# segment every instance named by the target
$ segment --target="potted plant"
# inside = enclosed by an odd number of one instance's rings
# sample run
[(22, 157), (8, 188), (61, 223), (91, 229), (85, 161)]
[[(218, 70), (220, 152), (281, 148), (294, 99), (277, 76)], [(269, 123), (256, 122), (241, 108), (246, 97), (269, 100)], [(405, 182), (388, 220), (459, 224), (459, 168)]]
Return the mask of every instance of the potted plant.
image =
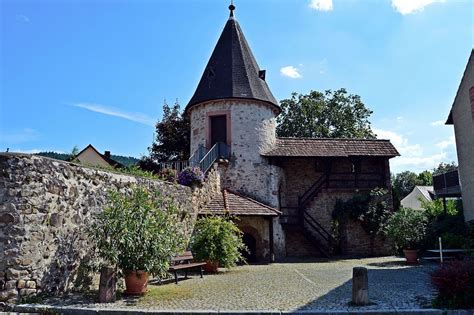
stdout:
[(182, 185), (188, 186), (201, 185), (204, 180), (204, 174), (200, 168), (201, 167), (187, 167), (178, 174), (178, 183)]
[(98, 254), (108, 265), (112, 265), (121, 270), (125, 276), (126, 294), (142, 294), (146, 292), (149, 274), (162, 275), (167, 272), (170, 258), (184, 248), (182, 228), (179, 223), (178, 209), (172, 201), (164, 199), (159, 192), (151, 193), (143, 188), (135, 187), (130, 194), (122, 194), (118, 192), (111, 192), (109, 196), (109, 206), (96, 215), (90, 229), (90, 235)]
[(220, 216), (211, 216), (199, 219), (196, 223), (191, 243), (192, 250), (196, 259), (206, 261), (207, 264), (205, 268), (207, 272), (217, 272), (217, 267), (229, 268), (234, 266), (239, 262), (244, 262), (243, 251), (248, 251), (242, 239), (243, 234), (231, 220)]
[(390, 239), (392, 239), (397, 249), (403, 249), (407, 263), (410, 264), (418, 264), (418, 251), (420, 244), (426, 236), (427, 226), (427, 216), (423, 210), (413, 210), (415, 209), (401, 207), (398, 211), (393, 214), (388, 221), (387, 228), (387, 234)]

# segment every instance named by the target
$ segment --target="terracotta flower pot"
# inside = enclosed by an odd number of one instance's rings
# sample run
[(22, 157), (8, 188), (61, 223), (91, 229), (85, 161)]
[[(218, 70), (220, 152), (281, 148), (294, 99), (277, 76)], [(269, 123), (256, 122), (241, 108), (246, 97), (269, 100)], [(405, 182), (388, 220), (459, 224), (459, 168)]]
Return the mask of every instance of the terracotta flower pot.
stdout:
[(204, 269), (206, 272), (215, 273), (218, 271), (219, 263), (218, 261), (206, 261), (206, 265), (204, 265)]
[(125, 283), (126, 289), (125, 293), (127, 294), (136, 295), (141, 295), (146, 293), (149, 275), (147, 272), (143, 271), (125, 271)]
[(407, 264), (411, 264), (414, 265), (418, 264), (418, 250), (410, 250), (406, 249), (402, 251), (404, 252)]

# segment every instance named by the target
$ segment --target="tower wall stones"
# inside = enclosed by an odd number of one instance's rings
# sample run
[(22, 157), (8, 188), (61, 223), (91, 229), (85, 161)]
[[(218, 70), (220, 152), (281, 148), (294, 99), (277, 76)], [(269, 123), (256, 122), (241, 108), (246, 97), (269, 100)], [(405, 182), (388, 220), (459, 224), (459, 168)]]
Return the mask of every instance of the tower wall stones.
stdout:
[[(195, 152), (201, 144), (209, 149), (209, 117), (216, 115), (227, 115), (227, 121), (228, 145), (230, 145), (231, 155), (229, 165), (221, 167), (222, 186), (227, 189), (242, 193), (275, 208), (279, 208), (278, 190), (283, 173), (279, 167), (269, 164), (267, 159), (263, 158), (260, 154), (274, 146), (276, 139), (276, 122), (274, 108), (265, 103), (254, 100), (246, 100), (235, 99), (212, 101), (193, 106), (190, 110), (191, 130), (191, 152)], [(275, 257), (283, 257), (285, 249), (283, 231), (277, 217), (273, 222)]]
[(101, 211), (106, 203), (108, 190), (118, 190), (125, 193), (131, 191), (133, 186), (138, 185), (154, 190), (158, 190), (166, 197), (172, 198), (182, 212), (187, 214), (182, 222), (184, 232), (188, 238), (191, 234), (200, 207), (206, 204), (215, 194), (220, 192), (220, 179), (216, 166), (210, 171), (203, 186), (192, 189), (181, 185), (88, 168), (74, 164), (47, 158), (22, 154), (5, 154), (0, 154), (0, 300), (14, 300), (21, 296), (33, 295), (40, 292), (61, 293), (71, 288), (76, 277), (81, 260), (86, 256), (90, 248), (85, 229), (90, 222), (92, 214)]

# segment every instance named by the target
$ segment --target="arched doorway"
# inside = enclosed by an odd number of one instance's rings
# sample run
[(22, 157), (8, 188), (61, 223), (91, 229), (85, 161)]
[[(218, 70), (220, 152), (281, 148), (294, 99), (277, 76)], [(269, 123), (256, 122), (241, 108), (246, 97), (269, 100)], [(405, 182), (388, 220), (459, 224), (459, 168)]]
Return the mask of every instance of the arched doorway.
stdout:
[(243, 237), (243, 241), (246, 246), (248, 250), (248, 252), (244, 252), (243, 255), (247, 262), (249, 263), (253, 263), (257, 261), (256, 252), (256, 239), (249, 233), (244, 233)]

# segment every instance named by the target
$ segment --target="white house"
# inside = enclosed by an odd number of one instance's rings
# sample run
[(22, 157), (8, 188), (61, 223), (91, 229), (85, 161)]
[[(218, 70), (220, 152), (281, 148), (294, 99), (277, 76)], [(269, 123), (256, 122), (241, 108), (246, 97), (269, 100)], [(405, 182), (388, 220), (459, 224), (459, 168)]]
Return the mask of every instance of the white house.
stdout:
[(401, 204), (403, 207), (410, 208), (418, 210), (422, 210), (422, 201), (430, 201), (434, 200), (434, 193), (433, 186), (415, 186), (413, 190), (406, 197), (401, 200)]

